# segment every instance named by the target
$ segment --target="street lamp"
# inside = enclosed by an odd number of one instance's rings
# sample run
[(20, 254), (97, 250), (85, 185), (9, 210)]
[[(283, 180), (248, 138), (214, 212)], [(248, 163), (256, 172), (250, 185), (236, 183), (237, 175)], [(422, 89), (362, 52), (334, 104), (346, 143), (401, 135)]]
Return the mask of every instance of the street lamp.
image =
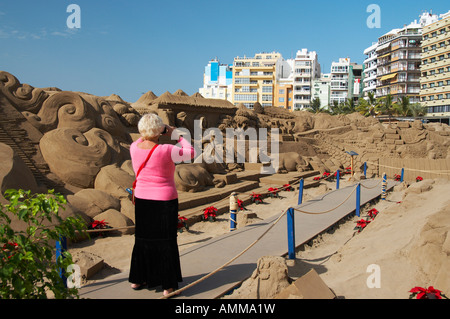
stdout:
[(353, 177), (354, 167), (354, 156), (358, 156), (359, 154), (353, 151), (347, 151), (345, 152), (351, 156), (351, 177)]

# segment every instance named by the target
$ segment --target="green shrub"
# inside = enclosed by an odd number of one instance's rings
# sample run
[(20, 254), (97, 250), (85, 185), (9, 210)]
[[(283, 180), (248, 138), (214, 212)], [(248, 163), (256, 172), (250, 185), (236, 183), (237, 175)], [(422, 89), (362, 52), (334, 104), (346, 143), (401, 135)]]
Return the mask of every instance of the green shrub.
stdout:
[[(67, 288), (66, 283), (60, 276), (60, 269), (65, 269), (72, 264), (72, 257), (68, 252), (64, 252), (59, 258), (55, 258), (56, 247), (54, 243), (62, 237), (74, 238), (77, 231), (83, 231), (86, 227), (81, 218), (69, 217), (63, 220), (58, 213), (66, 202), (65, 198), (51, 190), (46, 194), (33, 194), (29, 191), (19, 190), (7, 190), (4, 196), (10, 203), (6, 205), (0, 205), (0, 299), (48, 298), (49, 292), (53, 293), (54, 298), (78, 298), (78, 291), (77, 287)], [(26, 227), (24, 231), (14, 230), (11, 226), (11, 220), (12, 216), (25, 223)], [(66, 272), (67, 277), (74, 273)]]

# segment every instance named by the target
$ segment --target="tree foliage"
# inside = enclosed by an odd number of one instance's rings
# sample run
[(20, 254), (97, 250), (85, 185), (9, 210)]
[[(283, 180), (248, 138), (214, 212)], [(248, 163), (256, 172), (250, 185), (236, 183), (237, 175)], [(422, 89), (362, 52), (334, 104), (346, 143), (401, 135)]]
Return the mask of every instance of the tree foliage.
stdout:
[[(52, 291), (54, 298), (71, 298), (78, 297), (77, 287), (68, 288), (60, 275), (60, 269), (65, 269), (72, 264), (72, 257), (68, 252), (64, 252), (62, 256), (56, 259), (55, 254), (56, 249), (54, 243), (62, 237), (74, 238), (77, 231), (85, 231), (85, 225), (81, 218), (69, 217), (64, 219), (57, 214), (66, 202), (63, 196), (55, 193), (51, 190), (46, 194), (33, 194), (29, 191), (19, 190), (6, 190), (5, 197), (10, 203), (6, 205), (0, 205), (0, 299), (20, 299), (31, 298), (42, 299), (48, 297), (48, 293)], [(22, 221), (26, 226), (24, 231), (14, 230), (11, 226), (12, 218)]]

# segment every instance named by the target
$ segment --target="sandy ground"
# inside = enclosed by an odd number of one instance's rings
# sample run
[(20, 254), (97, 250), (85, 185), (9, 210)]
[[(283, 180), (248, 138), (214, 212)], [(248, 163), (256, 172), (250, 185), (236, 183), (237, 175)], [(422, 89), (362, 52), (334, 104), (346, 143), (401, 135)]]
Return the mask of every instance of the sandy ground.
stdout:
[[(292, 279), (296, 279), (314, 268), (326, 284), (339, 298), (354, 299), (407, 299), (411, 288), (418, 286), (424, 287), (433, 286), (450, 295), (450, 277), (447, 270), (450, 265), (450, 235), (446, 236), (450, 228), (450, 212), (447, 208), (450, 201), (446, 194), (450, 194), (450, 182), (441, 180), (424, 180), (420, 186), (398, 185), (388, 196), (387, 200), (363, 208), (361, 218), (370, 208), (375, 208), (380, 212), (360, 234), (355, 229), (356, 221), (360, 219), (355, 216), (343, 220), (331, 230), (318, 236), (298, 249), (295, 264), (288, 263), (289, 275)], [(107, 265), (103, 270), (94, 276), (90, 282), (101, 280), (114, 273), (128, 271), (131, 252), (134, 241), (134, 235), (124, 235), (117, 237), (97, 238), (74, 245), (69, 251), (73, 253), (82, 250), (102, 257)], [(215, 222), (200, 222), (193, 225), (186, 231), (179, 234), (178, 240), (180, 251), (216, 236), (229, 232), (230, 223), (227, 215), (220, 215)], [(255, 218), (248, 219), (246, 223), (258, 222), (262, 219), (281, 214), (283, 209), (297, 204), (298, 192), (281, 192), (282, 198), (266, 198), (264, 204), (253, 204), (245, 206), (249, 211), (256, 214)], [(318, 187), (305, 190), (304, 202), (335, 188), (335, 183), (326, 183)], [(347, 186), (349, 182), (341, 181), (341, 187)], [(245, 296), (245, 291), (239, 291), (240, 297)]]

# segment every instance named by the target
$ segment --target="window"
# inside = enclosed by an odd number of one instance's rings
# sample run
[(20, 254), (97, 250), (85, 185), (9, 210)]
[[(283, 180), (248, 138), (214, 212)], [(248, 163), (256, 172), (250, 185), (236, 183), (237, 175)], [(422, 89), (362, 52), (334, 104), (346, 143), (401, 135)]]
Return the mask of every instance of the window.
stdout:
[(285, 102), (285, 101), (284, 97), (280, 97), (279, 100), (279, 102)]
[(445, 56), (444, 55), (440, 55), (439, 58), (440, 62), (442, 60), (444, 60)]
[(438, 73), (440, 74), (444, 73), (444, 68), (440, 68), (439, 70), (438, 68)]
[(443, 81), (439, 81), (438, 84), (439, 87), (441, 87), (445, 84), (444, 83)]
[(436, 50), (437, 49), (437, 45), (432, 45), (431, 48), (432, 50)]
[(435, 83), (430, 83), (430, 88), (434, 88), (435, 87)]
[(437, 98), (438, 96), (438, 100), (442, 100), (443, 98), (443, 94), (438, 94)]
[(427, 88), (427, 84), (423, 84), (422, 87), (422, 89), (426, 89)]
[(430, 59), (430, 63), (436, 62), (436, 57), (434, 57)]
[(434, 96), (429, 96), (429, 101), (433, 101), (434, 100)]
[(262, 95), (262, 101), (272, 101), (272, 95), (264, 95), (266, 94)]
[(440, 30), (440, 34), (444, 34), (446, 32), (445, 29), (446, 28), (444, 28)]
[(436, 31), (434, 32), (433, 32), (431, 36), (434, 37), (438, 36), (437, 35), (437, 31)]
[(285, 94), (285, 90), (284, 89), (280, 89), (279, 92), (279, 94)]
[(440, 47), (445, 47), (445, 41), (444, 41), (440, 43), (439, 42)]

